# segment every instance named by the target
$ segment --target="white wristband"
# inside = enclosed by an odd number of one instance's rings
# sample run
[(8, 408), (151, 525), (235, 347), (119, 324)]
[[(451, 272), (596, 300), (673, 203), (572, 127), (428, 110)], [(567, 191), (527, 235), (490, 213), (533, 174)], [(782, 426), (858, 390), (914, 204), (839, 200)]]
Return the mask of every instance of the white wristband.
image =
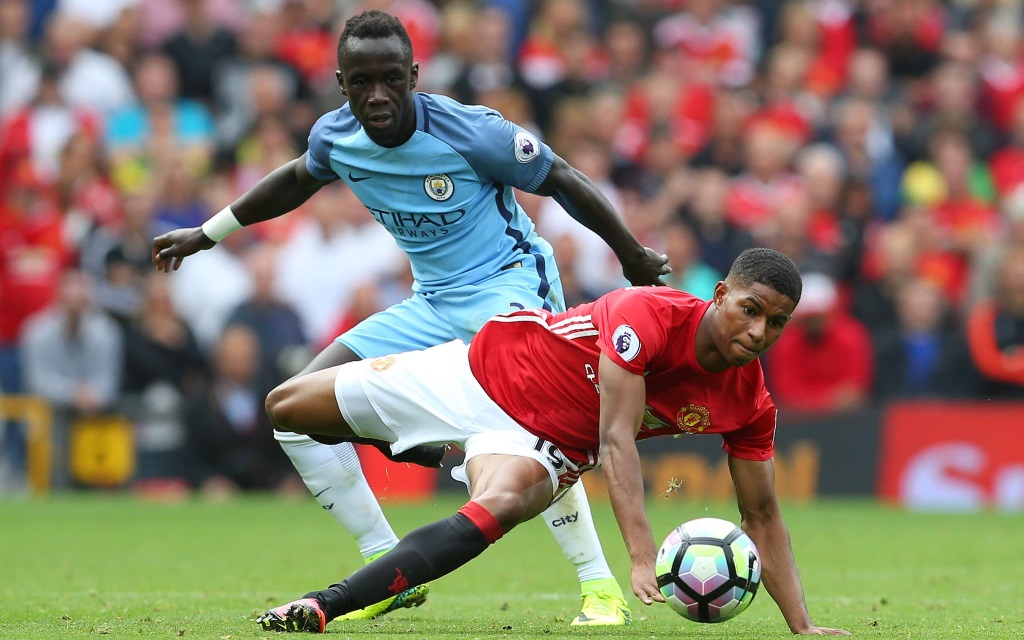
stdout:
[(233, 232), (240, 230), (243, 226), (238, 220), (228, 205), (205, 222), (201, 227), (204, 234), (213, 241), (218, 243)]

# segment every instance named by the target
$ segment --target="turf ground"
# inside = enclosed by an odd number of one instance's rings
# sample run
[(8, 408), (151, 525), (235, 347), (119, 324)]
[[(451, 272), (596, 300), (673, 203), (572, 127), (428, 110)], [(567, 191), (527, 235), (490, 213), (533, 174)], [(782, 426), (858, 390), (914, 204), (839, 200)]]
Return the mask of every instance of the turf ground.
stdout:
[[(82, 495), (37, 501), (0, 501), (0, 637), (33, 639), (118, 637), (203, 638), (221, 639), (277, 636), (258, 629), (252, 619), (266, 608), (328, 585), (357, 567), (355, 546), (312, 500), (251, 497), (217, 505), (197, 500), (173, 504), (146, 503), (127, 496)], [(965, 514), (913, 514), (867, 502), (820, 501), (812, 506), (784, 505), (812, 614), (820, 625), (846, 628), (860, 638), (941, 639), (1024, 638), (1024, 516), (995, 513)], [(741, 617), (720, 625), (699, 625), (679, 618), (663, 605), (645, 607), (629, 594), (635, 618), (632, 627), (571, 630), (566, 623), (579, 610), (575, 575), (542, 523), (537, 521), (523, 525), (467, 566), (433, 584), (427, 605), (370, 622), (335, 622), (327, 628), (333, 637), (370, 638), (790, 638), (778, 609), (763, 591)], [(730, 504), (697, 505), (671, 496), (649, 499), (649, 513), (659, 538), (682, 520), (707, 515), (736, 519)], [(422, 506), (385, 505), (398, 534), (451, 513), (463, 502), (453, 495)], [(594, 511), (605, 549), (621, 584), (628, 589), (628, 562), (607, 503), (595, 502)]]

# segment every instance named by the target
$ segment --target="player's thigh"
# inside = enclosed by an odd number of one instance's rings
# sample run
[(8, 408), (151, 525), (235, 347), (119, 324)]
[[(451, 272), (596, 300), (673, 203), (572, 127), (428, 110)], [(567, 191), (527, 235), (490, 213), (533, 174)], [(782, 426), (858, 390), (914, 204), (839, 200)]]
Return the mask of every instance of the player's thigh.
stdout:
[(334, 344), (340, 344), (361, 358), (371, 358), (423, 349), (448, 342), (459, 337), (454, 333), (448, 320), (437, 312), (427, 296), (417, 294), (367, 318), (337, 338)]
[(475, 456), (467, 462), (467, 473), (471, 486), (471, 499), (487, 509), (498, 521), (504, 532), (513, 527), (538, 515), (548, 506), (552, 498), (552, 484), (549, 472), (541, 463), (530, 457), (496, 454), (484, 454)]
[(315, 371), (289, 379), (271, 391), (267, 398), (266, 404), (267, 410), (275, 425), (280, 429), (300, 433), (313, 433), (343, 436), (354, 435), (342, 415), (335, 392), (335, 380), (343, 365)]

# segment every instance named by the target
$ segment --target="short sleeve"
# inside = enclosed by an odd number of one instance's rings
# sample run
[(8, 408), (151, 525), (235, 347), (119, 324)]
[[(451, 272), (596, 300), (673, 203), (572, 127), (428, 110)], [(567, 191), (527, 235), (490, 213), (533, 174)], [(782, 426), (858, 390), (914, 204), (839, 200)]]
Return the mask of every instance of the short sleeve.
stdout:
[(308, 152), (306, 156), (306, 168), (311, 175), (320, 180), (332, 181), (338, 178), (330, 163), (330, 156), (334, 141), (338, 138), (339, 118), (339, 111), (332, 111), (320, 117), (312, 128), (308, 140)]
[(553, 151), (534, 134), (503, 118), (497, 111), (481, 108), (468, 109), (457, 119), (439, 119), (431, 125), (431, 132), (443, 139), (464, 157), (482, 181), (489, 181), (512, 186), (531, 193), (539, 188), (550, 171), (554, 157)]
[(723, 433), (723, 450), (729, 455), (735, 458), (756, 461), (763, 461), (771, 459), (774, 454), (774, 439), (777, 422), (777, 409), (763, 385), (758, 395), (759, 402), (751, 418), (744, 427), (735, 431)]
[(601, 297), (593, 310), (599, 316), (595, 321), (599, 329), (597, 345), (603, 353), (624, 369), (638, 375), (644, 374), (667, 346), (667, 326), (659, 320), (664, 314), (659, 300), (645, 294), (643, 288), (626, 288)]

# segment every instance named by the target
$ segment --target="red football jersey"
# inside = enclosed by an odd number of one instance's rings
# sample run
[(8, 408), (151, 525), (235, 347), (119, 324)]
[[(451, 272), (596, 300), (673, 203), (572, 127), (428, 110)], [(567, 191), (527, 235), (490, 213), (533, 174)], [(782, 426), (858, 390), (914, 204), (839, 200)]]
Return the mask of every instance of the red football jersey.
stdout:
[(599, 442), (599, 394), (598, 363), (601, 352), (632, 373), (645, 376), (647, 409), (637, 440), (660, 435), (716, 433), (724, 437), (723, 449), (732, 457), (761, 461), (773, 457), (776, 409), (765, 386), (760, 361), (714, 374), (705, 370), (696, 361), (694, 344), (697, 327), (711, 303), (672, 288), (651, 286), (621, 289), (557, 315), (541, 310), (528, 310), (499, 315), (488, 321), (471, 342), (469, 354), (471, 371), (491, 398), (527, 430), (557, 445), (565, 455), (581, 465), (596, 459)]

